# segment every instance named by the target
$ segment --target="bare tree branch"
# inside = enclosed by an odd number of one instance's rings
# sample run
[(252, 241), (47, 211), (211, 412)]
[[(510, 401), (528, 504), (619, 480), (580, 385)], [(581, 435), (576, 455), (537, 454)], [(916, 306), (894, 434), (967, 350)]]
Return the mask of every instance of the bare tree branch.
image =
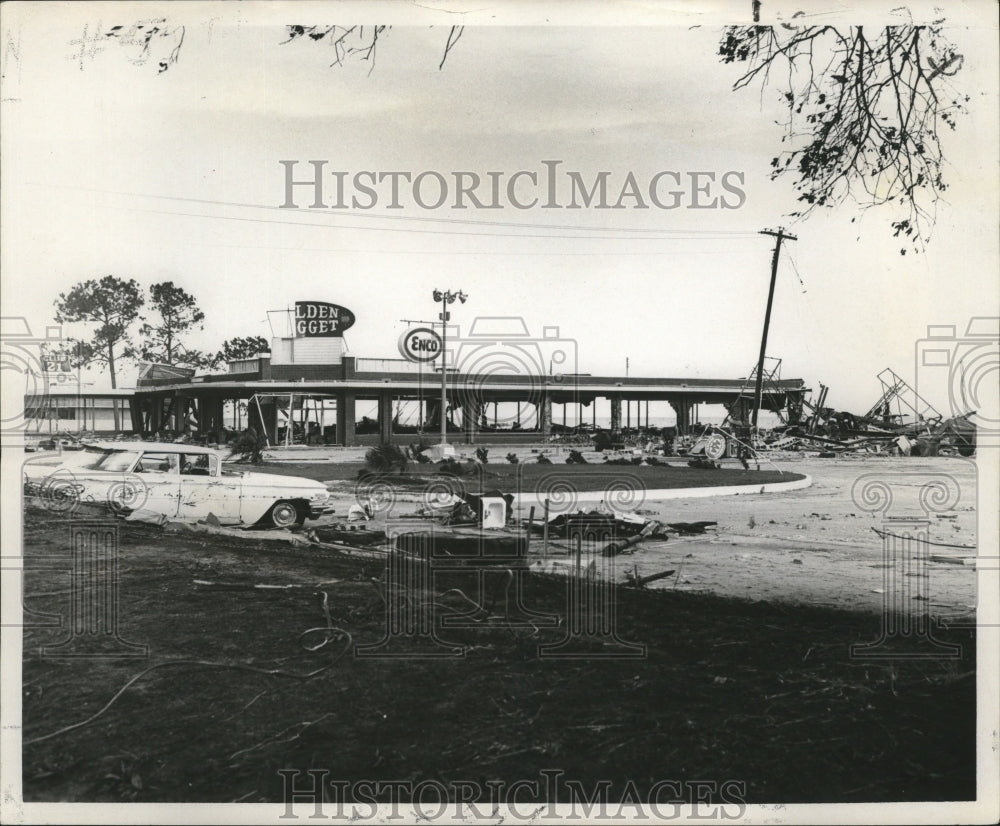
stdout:
[(736, 91), (760, 82), (762, 89), (772, 84), (772, 69), (786, 68), (788, 77), (778, 87), (788, 111), (783, 140), (789, 147), (771, 160), (772, 178), (791, 174), (804, 209), (793, 214), (804, 217), (818, 207), (831, 207), (851, 198), (863, 208), (893, 203), (900, 215), (892, 224), (895, 235), (907, 237), (917, 251), (929, 240), (935, 219), (935, 206), (946, 185), (942, 177), (943, 157), (937, 129), (942, 122), (954, 130), (956, 113), (963, 112), (970, 97), (956, 92), (949, 81), (962, 67), (963, 58), (941, 34), (941, 20), (931, 25), (891, 26), (873, 33), (859, 26), (843, 29), (830, 26), (728, 27), (720, 40), (719, 53), (724, 62), (747, 64), (732, 86)]
[[(313, 41), (325, 41), (334, 48), (335, 56), (331, 66), (342, 66), (351, 58), (371, 62), (369, 73), (374, 69), (377, 47), (381, 38), (392, 28), (386, 25), (362, 26), (349, 26), (329, 25), (321, 26), (287, 25), (288, 38), (280, 43), (283, 45), (297, 39), (306, 38)], [(449, 31), (438, 70), (443, 68), (449, 54), (461, 37), (465, 26), (452, 26)]]

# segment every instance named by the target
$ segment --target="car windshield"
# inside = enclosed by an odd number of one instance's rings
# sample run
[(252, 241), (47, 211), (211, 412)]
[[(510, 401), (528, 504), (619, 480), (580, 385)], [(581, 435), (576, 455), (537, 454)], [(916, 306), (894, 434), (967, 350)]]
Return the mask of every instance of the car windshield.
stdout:
[(111, 451), (104, 454), (92, 467), (99, 470), (119, 472), (129, 470), (138, 458), (140, 453), (134, 451)]

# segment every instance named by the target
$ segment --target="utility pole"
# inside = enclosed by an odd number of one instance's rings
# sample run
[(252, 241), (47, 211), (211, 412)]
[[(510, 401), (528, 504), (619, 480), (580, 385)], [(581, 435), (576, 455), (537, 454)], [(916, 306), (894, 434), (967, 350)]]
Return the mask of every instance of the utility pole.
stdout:
[(758, 429), (758, 416), (762, 400), (762, 388), (764, 364), (776, 280), (777, 270), (781, 246), (784, 239), (797, 240), (796, 236), (787, 233), (780, 227), (776, 230), (761, 230), (760, 234), (775, 236), (776, 241), (773, 253), (771, 275), (760, 350), (756, 373), (754, 403), (752, 415), (752, 428), (755, 435)]

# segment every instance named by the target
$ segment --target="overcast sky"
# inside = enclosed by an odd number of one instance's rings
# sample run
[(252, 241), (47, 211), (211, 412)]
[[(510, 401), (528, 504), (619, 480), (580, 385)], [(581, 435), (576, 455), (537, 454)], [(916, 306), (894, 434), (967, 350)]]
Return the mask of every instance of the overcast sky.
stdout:
[[(881, 392), (875, 374), (888, 365), (912, 382), (915, 343), (932, 323), (965, 326), (972, 315), (998, 315), (997, 46), (995, 2), (973, 2), (951, 12), (949, 35), (965, 59), (954, 87), (972, 98), (954, 133), (945, 134), (948, 190), (927, 252), (902, 256), (888, 226), (894, 215), (846, 204), (798, 223), (786, 216), (797, 207), (789, 182), (768, 180), (769, 162), (780, 147), (782, 110), (776, 90), (731, 90), (739, 70), (715, 56), (723, 20), (746, 22), (746, 3), (691, 4), (651, 25), (636, 12), (531, 11), (533, 25), (520, 25), (512, 4), (456, 16), (413, 7), (219, 4), (4, 4), (2, 314), (26, 316), (36, 329), (52, 322), (53, 299), (79, 281), (111, 273), (147, 284), (170, 279), (195, 294), (208, 320), (192, 345), (213, 350), (231, 335), (270, 335), (265, 313), (304, 299), (332, 301), (354, 310), (358, 321), (346, 338), (353, 356), (394, 357), (403, 319), (435, 319), (432, 288), (462, 288), (471, 298), (453, 314), (459, 326), (483, 316), (522, 315), (533, 334), (553, 325), (576, 344), (581, 373), (623, 373), (627, 356), (631, 375), (741, 377), (756, 362), (774, 242), (758, 230), (783, 224), (798, 236), (782, 255), (768, 353), (783, 359), (783, 376), (831, 386), (830, 404), (863, 413)], [(736, 209), (688, 209), (622, 209), (420, 209), (404, 187), (404, 209), (284, 210), (284, 160), (297, 160), (303, 178), (312, 159), (327, 160), (327, 171), (400, 171), (544, 173), (543, 159), (588, 178), (607, 170), (613, 200), (631, 171), (643, 186), (659, 171), (741, 173), (745, 202)], [(380, 40), (375, 64), (357, 61), (331, 67), (335, 51), (326, 41), (287, 40), (284, 23), (397, 23)], [(139, 48), (97, 34), (158, 17), (184, 37), (174, 64), (157, 72), (174, 39), (157, 37), (144, 63)], [(812, 3), (764, 3), (788, 18), (800, 8), (827, 22)], [(468, 25), (439, 71), (450, 24)]]

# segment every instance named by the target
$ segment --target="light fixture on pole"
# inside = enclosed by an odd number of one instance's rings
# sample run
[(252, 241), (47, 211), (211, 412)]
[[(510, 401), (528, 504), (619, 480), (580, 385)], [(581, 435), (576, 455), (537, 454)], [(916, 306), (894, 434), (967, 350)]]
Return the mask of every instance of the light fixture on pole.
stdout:
[(447, 339), (447, 325), (450, 315), (447, 309), (447, 305), (453, 303), (457, 298), (462, 304), (466, 302), (468, 296), (460, 290), (456, 292), (434, 289), (433, 294), (433, 301), (441, 303), (442, 311), (439, 316), (442, 323), (441, 368), (441, 405), (440, 416), (441, 438), (441, 451), (442, 457), (449, 452), (447, 441), (447, 367), (446, 363), (447, 355), (446, 343)]

